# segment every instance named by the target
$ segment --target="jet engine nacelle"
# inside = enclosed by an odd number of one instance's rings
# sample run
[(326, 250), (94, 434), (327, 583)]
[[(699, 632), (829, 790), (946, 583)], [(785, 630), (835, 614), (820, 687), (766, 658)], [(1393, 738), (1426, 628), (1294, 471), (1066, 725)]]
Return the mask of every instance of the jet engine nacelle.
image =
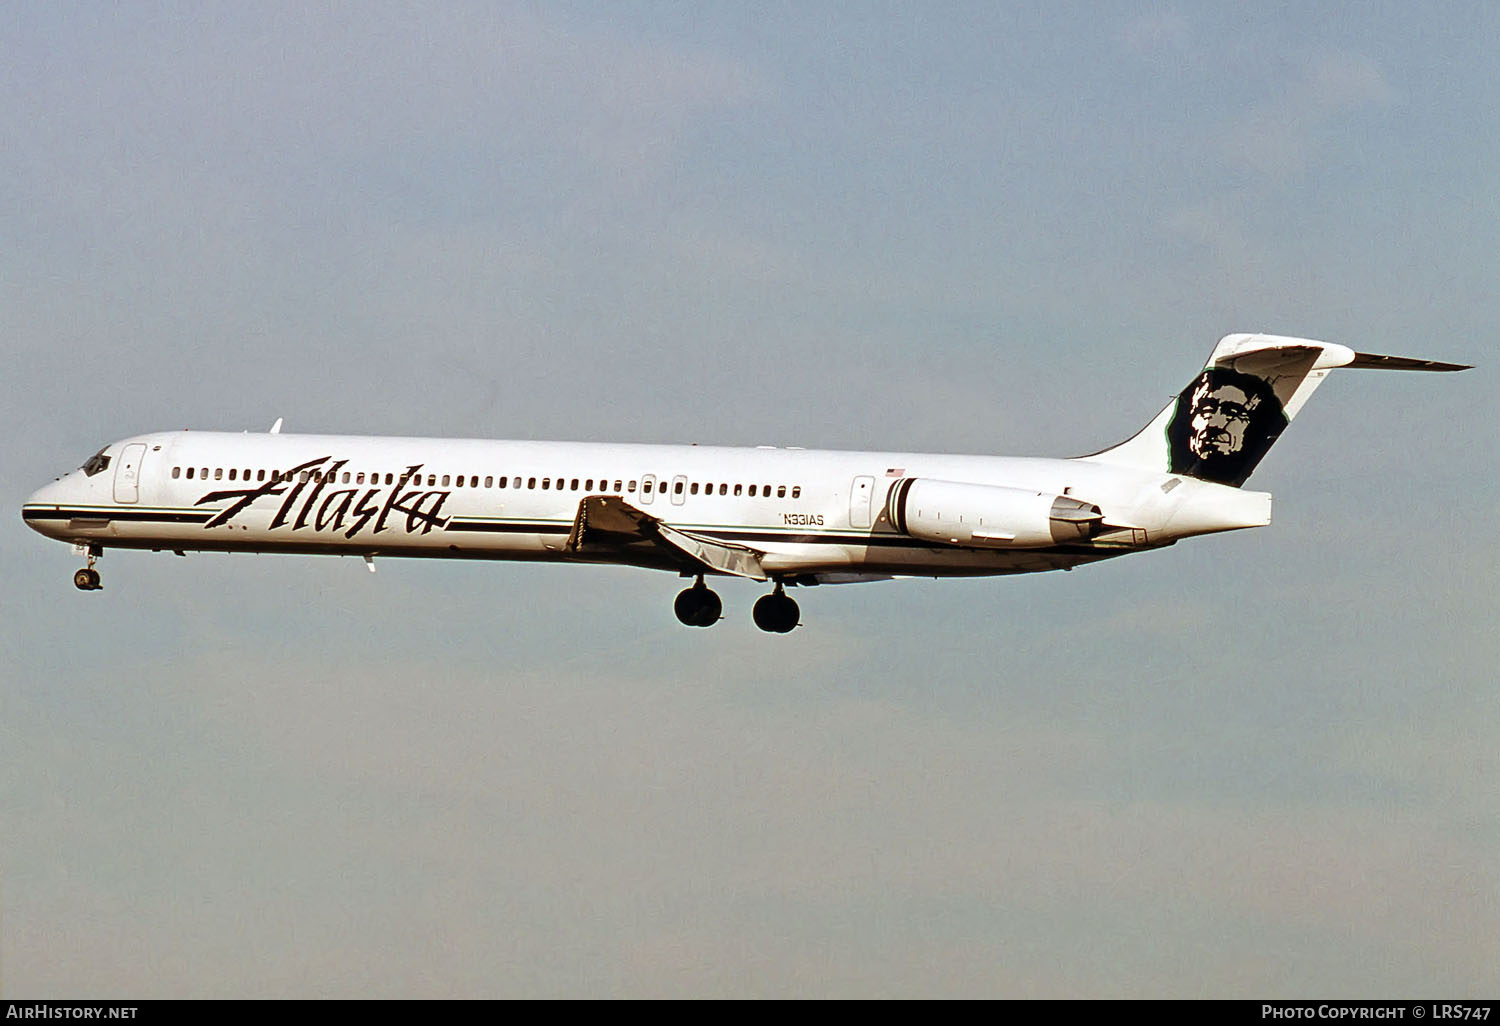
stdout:
[(1070, 497), (1024, 489), (926, 479), (907, 478), (896, 482), (887, 499), (887, 516), (898, 531), (920, 540), (985, 548), (1032, 548), (1087, 541), (1101, 530), (1104, 517), (1099, 507)]

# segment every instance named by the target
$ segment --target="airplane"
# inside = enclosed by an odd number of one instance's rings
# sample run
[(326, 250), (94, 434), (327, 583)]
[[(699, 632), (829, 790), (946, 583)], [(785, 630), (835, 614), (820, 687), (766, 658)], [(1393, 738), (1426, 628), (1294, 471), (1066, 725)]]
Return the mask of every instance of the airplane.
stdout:
[(376, 557), (417, 557), (625, 564), (697, 579), (676, 597), (673, 611), (684, 626), (707, 627), (720, 621), (723, 603), (704, 578), (737, 577), (772, 585), (753, 606), (753, 622), (765, 632), (788, 633), (800, 624), (800, 608), (786, 588), (903, 578), (1005, 575), (1058, 570), (1171, 545), (1186, 537), (1269, 525), (1272, 495), (1240, 487), (1331, 369), (1342, 368), (1457, 372), (1467, 365), (1359, 353), (1343, 345), (1286, 336), (1241, 333), (1224, 336), (1199, 374), (1139, 433), (1112, 448), (1069, 459), (699, 446), (282, 434), (279, 418), (268, 433), (184, 431), (138, 435), (112, 443), (25, 500), (22, 519), (44, 536), (70, 543), (88, 564), (73, 575), (77, 589), (94, 592), (103, 586), (95, 564), (106, 548), (355, 555), (374, 571)]

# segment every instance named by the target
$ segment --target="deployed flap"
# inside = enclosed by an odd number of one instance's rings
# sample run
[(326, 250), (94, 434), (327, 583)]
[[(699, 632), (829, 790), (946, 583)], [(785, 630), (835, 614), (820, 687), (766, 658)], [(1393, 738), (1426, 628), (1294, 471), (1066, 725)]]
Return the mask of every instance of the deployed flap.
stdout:
[(666, 551), (675, 561), (687, 564), (690, 568), (721, 573), (763, 581), (768, 579), (760, 564), (761, 552), (744, 546), (713, 539), (675, 528), (632, 506), (619, 496), (586, 496), (581, 502), (565, 547), (570, 553), (615, 549), (643, 541), (652, 543)]
[(657, 522), (656, 527), (659, 538), (711, 568), (723, 573), (761, 581), (768, 579), (760, 564), (760, 553), (747, 547), (709, 539), (686, 532), (677, 530), (663, 523)]

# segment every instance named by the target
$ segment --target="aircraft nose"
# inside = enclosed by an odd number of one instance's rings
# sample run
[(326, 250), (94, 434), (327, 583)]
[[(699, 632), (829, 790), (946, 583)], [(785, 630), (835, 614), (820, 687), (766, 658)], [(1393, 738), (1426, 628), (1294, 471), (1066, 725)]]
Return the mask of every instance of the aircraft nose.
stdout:
[(56, 505), (60, 503), (65, 482), (60, 478), (35, 490), (25, 501), (25, 506), (40, 505)]
[(59, 479), (41, 487), (26, 498), (21, 511), (24, 523), (43, 534), (49, 534), (49, 527), (57, 522), (59, 509), (65, 504), (66, 484), (63, 480)]

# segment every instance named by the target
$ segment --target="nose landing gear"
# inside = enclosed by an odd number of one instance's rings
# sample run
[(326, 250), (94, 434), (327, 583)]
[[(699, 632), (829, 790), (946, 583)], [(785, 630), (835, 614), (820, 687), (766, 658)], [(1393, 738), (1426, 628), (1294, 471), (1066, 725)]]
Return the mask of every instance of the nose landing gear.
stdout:
[(711, 627), (720, 619), (722, 611), (722, 602), (717, 594), (705, 586), (703, 578), (700, 574), (695, 584), (678, 595), (674, 604), (674, 610), (677, 617), (684, 625), (696, 627)]
[(100, 575), (94, 568), (95, 562), (102, 554), (102, 549), (96, 545), (90, 545), (87, 551), (87, 566), (75, 572), (73, 579), (76, 588), (83, 591), (102, 590), (102, 585)]
[(764, 631), (776, 633), (788, 633), (798, 625), (800, 610), (796, 602), (784, 594), (784, 585), (778, 582), (773, 593), (763, 597), (756, 602), (752, 611), (753, 619), (757, 627)]

